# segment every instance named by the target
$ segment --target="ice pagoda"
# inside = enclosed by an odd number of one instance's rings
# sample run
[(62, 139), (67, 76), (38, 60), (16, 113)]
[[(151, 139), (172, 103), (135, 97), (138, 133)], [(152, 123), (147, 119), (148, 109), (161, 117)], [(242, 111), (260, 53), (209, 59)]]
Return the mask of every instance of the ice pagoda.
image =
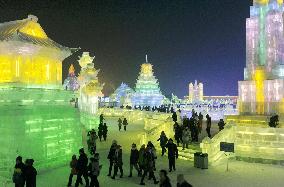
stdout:
[(112, 102), (117, 102), (119, 106), (125, 106), (123, 105), (128, 106), (126, 105), (130, 106), (132, 105), (131, 103), (131, 99), (132, 95), (134, 92), (135, 91), (126, 84), (122, 82), (121, 84), (114, 92), (110, 97)]
[(92, 114), (96, 114), (98, 107), (99, 97), (103, 97), (102, 91), (104, 84), (100, 84), (97, 76), (100, 70), (95, 69), (94, 66), (93, 61), (95, 57), (91, 57), (88, 52), (83, 52), (82, 56), (81, 57), (80, 56), (78, 61), (81, 67), (81, 71), (78, 77), (79, 82), (80, 86), (79, 105), (80, 110), (87, 113)]
[(66, 91), (67, 90), (75, 91), (79, 89), (79, 84), (77, 78), (75, 74), (75, 69), (72, 63), (69, 68), (69, 70), (68, 77), (64, 80), (63, 87)]
[(159, 86), (158, 80), (155, 77), (153, 73), (153, 69), (151, 64), (149, 62), (148, 64), (147, 56), (146, 54), (146, 63), (141, 64), (141, 70), (137, 80), (135, 88), (135, 92), (132, 97), (132, 105), (135, 106), (158, 106), (162, 105), (162, 100), (163, 102), (164, 97), (161, 93)]
[(35, 159), (35, 166), (39, 170), (66, 164), (72, 154), (76, 153), (82, 145), (81, 128), (79, 114), (75, 108), (70, 106), (69, 102), (72, 98), (73, 94), (62, 89), (62, 61), (73, 53), (77, 49), (71, 49), (63, 46), (50, 39), (46, 34), (38, 22), (37, 16), (29, 16), (26, 19), (8, 22), (0, 24), (0, 71), (0, 129), (1, 133), (0, 140), (1, 145), (0, 152), (0, 175), (11, 177), (12, 169), (15, 164), (15, 160), (16, 156), (21, 155), (24, 159), (31, 158)]

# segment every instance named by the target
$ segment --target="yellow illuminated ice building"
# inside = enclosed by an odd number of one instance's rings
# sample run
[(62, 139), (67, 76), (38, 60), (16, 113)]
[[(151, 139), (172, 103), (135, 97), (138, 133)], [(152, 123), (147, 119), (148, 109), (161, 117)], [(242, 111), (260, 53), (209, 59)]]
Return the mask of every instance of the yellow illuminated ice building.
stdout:
[(72, 49), (63, 46), (50, 39), (46, 34), (38, 22), (37, 17), (30, 15), (26, 19), (7, 22), (0, 24), (0, 83), (5, 84), (30, 87), (49, 88), (57, 88), (61, 87), (62, 81), (62, 61), (69, 56), (77, 49)]

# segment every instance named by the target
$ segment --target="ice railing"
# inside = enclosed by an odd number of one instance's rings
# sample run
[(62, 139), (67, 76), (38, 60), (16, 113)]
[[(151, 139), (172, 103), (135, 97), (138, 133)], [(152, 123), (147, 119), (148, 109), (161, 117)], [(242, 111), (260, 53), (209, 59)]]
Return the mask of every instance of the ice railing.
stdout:
[(203, 153), (208, 153), (208, 158), (211, 165), (216, 163), (226, 157), (225, 156), (224, 152), (220, 151), (220, 142), (227, 142), (235, 144), (235, 153), (231, 155), (241, 160), (252, 162), (271, 163), (281, 164), (284, 163), (284, 128), (274, 128), (266, 127), (266, 128), (250, 126), (241, 126), (231, 123), (226, 125), (225, 129), (218, 133), (211, 139), (205, 138), (200, 145)]
[(201, 148), (203, 153), (207, 153), (208, 155), (208, 159), (210, 164), (212, 165), (218, 161), (224, 159), (225, 157), (225, 156), (224, 152), (220, 151), (220, 142), (225, 142), (234, 143), (234, 137), (236, 126), (233, 124), (227, 124), (224, 129), (217, 134), (211, 139), (207, 137), (202, 140), (202, 143), (200, 143), (200, 148)]

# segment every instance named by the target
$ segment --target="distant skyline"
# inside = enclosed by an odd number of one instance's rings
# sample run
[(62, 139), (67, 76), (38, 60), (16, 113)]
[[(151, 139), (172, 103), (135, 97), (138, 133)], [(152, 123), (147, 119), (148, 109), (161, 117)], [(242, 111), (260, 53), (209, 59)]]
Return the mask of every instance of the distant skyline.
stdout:
[(88, 0), (80, 1), (72, 0), (68, 1), (62, 0), (53, 1), (49, 0), (41, 1), (32, 0), (28, 1), (0, 1), (0, 23), (26, 18), (30, 14), (37, 16), (41, 25), (49, 37), (60, 44), (69, 47), (81, 47), (81, 50), (63, 62), (63, 80), (67, 77), (69, 65), (73, 62), (77, 75), (80, 69), (77, 60), (83, 51), (89, 51), (91, 55), (96, 55), (95, 67), (100, 70), (99, 77), (100, 81), (106, 83), (103, 91), (106, 95), (110, 94), (123, 82), (134, 88), (140, 69), (140, 65), (145, 62), (145, 55), (148, 54), (148, 60), (153, 66), (154, 74), (159, 81), (161, 89), (164, 95), (174, 94), (182, 97), (188, 94), (188, 83), (196, 81), (204, 83), (204, 95), (237, 95), (238, 80), (243, 80), (243, 70), (245, 66), (245, 50), (246, 46), (245, 37), (245, 22), (249, 15), (249, 8), (252, 4), (252, 0), (175, 0), (138, 0)]

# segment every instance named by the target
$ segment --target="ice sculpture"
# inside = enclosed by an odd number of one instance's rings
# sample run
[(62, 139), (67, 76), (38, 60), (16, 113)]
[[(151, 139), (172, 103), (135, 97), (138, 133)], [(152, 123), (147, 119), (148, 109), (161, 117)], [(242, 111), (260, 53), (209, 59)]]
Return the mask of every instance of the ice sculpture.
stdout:
[(75, 91), (79, 89), (79, 84), (77, 78), (75, 74), (75, 69), (72, 63), (69, 68), (69, 70), (68, 77), (64, 80), (63, 87), (66, 91), (67, 90)]
[(97, 75), (100, 70), (96, 70), (94, 67), (93, 61), (95, 57), (91, 57), (88, 52), (83, 52), (82, 56), (81, 57), (80, 56), (78, 61), (81, 67), (81, 71), (78, 77), (78, 79), (80, 86), (79, 105), (80, 111), (89, 113), (90, 114), (94, 114), (97, 112), (98, 108), (98, 98), (103, 96), (102, 92), (103, 84), (100, 84)]
[(132, 106), (131, 101), (132, 94), (134, 93), (134, 90), (127, 85), (128, 84), (122, 83), (121, 84), (110, 97), (111, 98), (111, 102), (116, 102), (120, 105), (119, 106), (125, 105), (125, 106), (129, 105), (127, 106)]
[(62, 60), (71, 55), (74, 50), (63, 46), (49, 39), (37, 21), (36, 16), (30, 16), (26, 19), (20, 20), (0, 24), (0, 112), (0, 129), (1, 133), (0, 140), (1, 145), (0, 152), (0, 175), (11, 177), (12, 172), (16, 156), (21, 155), (24, 159), (32, 157), (35, 161), (35, 167), (40, 170), (59, 166), (67, 163), (72, 155), (82, 146), (81, 127), (78, 110), (69, 105), (74, 93), (62, 90)]
[(162, 105), (162, 100), (163, 102), (164, 97), (161, 93), (159, 86), (159, 84), (157, 80), (153, 74), (153, 70), (152, 66), (149, 62), (148, 64), (147, 56), (146, 54), (146, 63), (142, 64), (141, 66), (141, 70), (139, 75), (137, 81), (135, 88), (135, 93), (133, 94), (132, 101), (132, 105), (135, 106), (139, 106), (137, 105), (144, 106), (158, 106)]
[(25, 87), (48, 88), (59, 88), (62, 84), (62, 60), (71, 55), (76, 49), (70, 49), (59, 44), (48, 38), (44, 31), (39, 24), (35, 16), (30, 16), (26, 19), (8, 22), (0, 24), (0, 83)]
[(191, 103), (199, 102), (203, 101), (203, 85), (202, 83), (198, 83), (198, 85), (196, 79), (194, 85), (192, 84), (194, 83), (190, 83), (189, 86), (189, 96), (188, 98)]
[(239, 81), (239, 111), (243, 114), (249, 113), (250, 114), (269, 114), (276, 113), (283, 114), (284, 110), (283, 106), (284, 102), (284, 86), (283, 82), (284, 74), (284, 46), (283, 17), (282, 17), (284, 8), (283, 1), (271, 0), (255, 0), (253, 5), (250, 10), (250, 18), (247, 19), (246, 24), (246, 67), (244, 71), (244, 81)]

